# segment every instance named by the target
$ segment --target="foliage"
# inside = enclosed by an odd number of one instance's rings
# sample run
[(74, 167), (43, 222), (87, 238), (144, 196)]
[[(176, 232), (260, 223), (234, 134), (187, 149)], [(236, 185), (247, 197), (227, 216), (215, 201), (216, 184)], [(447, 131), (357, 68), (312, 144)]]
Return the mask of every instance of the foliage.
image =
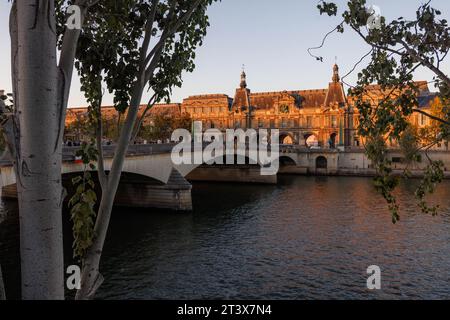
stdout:
[[(144, 0), (109, 0), (100, 2), (89, 11), (80, 37), (75, 65), (81, 78), (81, 89), (84, 93), (89, 104), (92, 105), (98, 102), (102, 93), (102, 81), (106, 84), (107, 90), (114, 95), (114, 105), (118, 111), (124, 112), (130, 104), (131, 93), (136, 80), (136, 72), (139, 68), (140, 47), (146, 22), (152, 11), (152, 1)], [(195, 50), (201, 45), (209, 24), (208, 17), (205, 13), (206, 8), (212, 1), (205, 0), (192, 18), (181, 27), (180, 31), (168, 37), (163, 47), (163, 51), (154, 75), (149, 80), (149, 89), (157, 95), (156, 103), (170, 97), (171, 91), (174, 86), (181, 86), (182, 82), (181, 76), (183, 71), (192, 72), (194, 68)], [(154, 37), (160, 36), (167, 24), (173, 23), (172, 19), (177, 13), (187, 9), (192, 1), (181, 1), (167, 0), (158, 2), (158, 6), (155, 25), (152, 32)], [(58, 11), (59, 44), (61, 47), (65, 17), (64, 13), (70, 2), (61, 6)]]
[[(2, 105), (5, 107), (5, 110), (1, 110), (0, 115), (0, 123), (2, 123), (8, 119), (7, 115), (3, 113), (6, 112), (11, 112), (13, 107), (13, 101), (10, 95), (1, 95), (0, 97)], [(7, 143), (4, 135), (3, 126), (0, 126), (0, 152), (6, 151)]]
[(83, 136), (89, 136), (91, 128), (87, 119), (82, 115), (77, 115), (75, 120), (69, 124), (65, 127), (65, 139), (69, 136), (75, 136), (76, 140)]
[(173, 131), (177, 129), (184, 129), (191, 130), (192, 120), (189, 114), (183, 114), (180, 116), (174, 116), (168, 113), (160, 113), (151, 117), (150, 123), (142, 126), (139, 132), (138, 137), (145, 140), (151, 141), (155, 141), (160, 140), (164, 141), (171, 138)]
[(420, 162), (421, 158), (417, 151), (419, 147), (419, 143), (418, 139), (419, 137), (418, 128), (410, 123), (405, 130), (401, 135), (399, 141), (399, 145), (405, 157), (406, 163)]
[[(445, 142), (447, 144), (450, 139), (450, 126), (438, 121), (433, 119), (429, 119), (429, 123), (427, 126), (420, 128), (419, 136), (422, 140), (425, 145), (433, 144), (436, 140), (436, 138)], [(430, 103), (430, 111), (431, 115), (441, 119), (450, 120), (447, 118), (449, 114), (447, 110), (448, 106), (448, 101), (442, 101), (438, 96)]]
[[(114, 96), (114, 107), (121, 114), (127, 113), (127, 120), (134, 121), (130, 111), (130, 105), (135, 109), (140, 102), (144, 88), (149, 90), (154, 98), (152, 104), (169, 99), (173, 87), (181, 86), (183, 72), (192, 72), (194, 68), (195, 50), (201, 45), (209, 23), (206, 9), (215, 0), (104, 0), (91, 7), (87, 13), (77, 48), (75, 66), (80, 77), (81, 87), (88, 103), (89, 122), (93, 127), (91, 140), (86, 144), (88, 150), (98, 148), (98, 137), (102, 130), (101, 101), (105, 89)], [(62, 35), (64, 31), (65, 11), (72, 2), (60, 0), (57, 6), (57, 23), (58, 47), (62, 47)], [(88, 220), (82, 225), (91, 227), (93, 203), (78, 206), (77, 201), (84, 201), (82, 196), (77, 196), (73, 202), (74, 206), (72, 210), (77, 217), (75, 210), (84, 210), (91, 213), (79, 215)], [(96, 156), (85, 152), (84, 147), (81, 153), (86, 163), (101, 161)], [(88, 238), (82, 237), (83, 244), (75, 243), (79, 254), (84, 255)], [(127, 137), (129, 123), (125, 123), (120, 132), (120, 138)], [(124, 150), (123, 143), (118, 142), (116, 154), (123, 154), (117, 149)], [(153, 49), (148, 52), (149, 44), (155, 44)], [(105, 179), (117, 176), (116, 173), (108, 175)], [(114, 190), (113, 183), (106, 184)], [(83, 234), (91, 236), (90, 231)], [(98, 163), (99, 170), (102, 163)], [(93, 198), (88, 196), (89, 202)], [(100, 169), (99, 174), (103, 177)]]
[(91, 161), (97, 157), (97, 150), (89, 143), (83, 142), (81, 149), (77, 153), (76, 155), (81, 157), (84, 165), (84, 170), (83, 174), (72, 179), (72, 183), (75, 188), (75, 192), (69, 201), (70, 213), (73, 224), (72, 228), (74, 239), (73, 247), (74, 253), (74, 257), (82, 258), (90, 247), (94, 238), (94, 228), (96, 213), (95, 208), (97, 197), (94, 190), (95, 184), (91, 174), (89, 170), (96, 170), (95, 166)]
[(443, 169), (444, 164), (440, 161), (432, 161), (430, 165), (426, 168), (426, 172), (423, 179), (415, 192), (415, 195), (418, 201), (419, 206), (424, 213), (430, 214), (430, 212), (433, 216), (437, 215), (439, 207), (438, 205), (434, 206), (429, 206), (425, 200), (426, 195), (434, 193), (436, 188), (437, 184), (442, 182), (444, 178), (444, 174)]
[[(434, 73), (433, 83), (438, 92), (438, 98), (446, 103), (450, 97), (450, 79), (440, 69), (450, 49), (450, 31), (447, 21), (441, 18), (441, 12), (430, 5), (430, 1), (418, 7), (414, 20), (406, 20), (402, 16), (388, 23), (384, 17), (380, 17), (379, 28), (367, 28), (369, 19), (373, 13), (366, 6), (366, 0), (349, 0), (342, 14), (342, 20), (334, 30), (343, 33), (347, 27), (357, 34), (372, 49), (364, 58), (370, 57), (370, 61), (358, 74), (357, 83), (348, 92), (360, 114), (359, 134), (368, 140), (366, 147), (368, 155), (378, 172), (378, 176), (375, 180), (375, 185), (388, 203), (394, 223), (399, 219), (397, 206), (393, 192), (397, 184), (396, 179), (393, 175), (390, 162), (386, 158), (386, 144), (381, 141), (394, 140), (399, 141), (406, 153), (406, 158), (410, 161), (419, 161), (421, 148), (413, 148), (416, 143), (423, 140), (425, 136), (419, 136), (425, 132), (418, 130), (413, 132), (407, 123), (412, 114), (420, 111), (418, 98), (420, 89), (413, 79), (414, 72), (420, 67), (426, 67)], [(433, 191), (436, 183), (442, 180), (441, 164), (427, 157), (428, 165), (425, 171), (425, 176), (416, 192), (419, 202), (419, 207), (425, 212), (429, 212), (424, 201), (425, 195)], [(450, 116), (448, 107), (444, 107), (436, 118), (439, 123), (435, 128), (439, 128), (425, 151), (448, 137), (448, 120)], [(336, 17), (338, 9), (336, 3), (321, 1), (318, 6), (320, 13)], [(373, 83), (379, 84), (383, 99), (371, 99), (366, 88)], [(355, 66), (361, 63), (362, 59)]]

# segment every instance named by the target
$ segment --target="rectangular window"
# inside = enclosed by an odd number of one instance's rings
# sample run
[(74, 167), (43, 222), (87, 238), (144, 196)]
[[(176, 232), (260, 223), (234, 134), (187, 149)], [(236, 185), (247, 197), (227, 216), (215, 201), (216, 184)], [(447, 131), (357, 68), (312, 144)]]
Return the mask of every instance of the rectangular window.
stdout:
[(336, 116), (332, 116), (331, 119), (331, 126), (334, 128), (338, 127), (337, 126), (337, 118)]
[(420, 115), (420, 124), (421, 126), (425, 126), (427, 124), (427, 120), (425, 115), (421, 114)]
[(313, 121), (313, 117), (311, 116), (307, 116), (307, 127), (310, 128), (312, 127)]

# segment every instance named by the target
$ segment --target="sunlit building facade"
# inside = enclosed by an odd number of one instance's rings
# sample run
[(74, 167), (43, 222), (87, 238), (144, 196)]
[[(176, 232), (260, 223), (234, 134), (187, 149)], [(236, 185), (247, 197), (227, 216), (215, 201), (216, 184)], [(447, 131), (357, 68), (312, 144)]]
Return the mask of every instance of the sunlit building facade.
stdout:
[[(327, 148), (361, 148), (363, 143), (357, 132), (359, 118), (358, 111), (354, 106), (352, 99), (347, 96), (340, 78), (338, 65), (334, 64), (331, 80), (324, 89), (253, 93), (248, 86), (246, 72), (242, 72), (239, 86), (236, 90), (233, 98), (223, 94), (210, 94), (191, 96), (178, 103), (157, 105), (148, 113), (145, 123), (151, 124), (153, 116), (163, 113), (167, 113), (174, 117), (183, 114), (189, 114), (193, 121), (202, 121), (203, 130), (214, 128), (222, 130), (231, 129), (280, 129), (280, 144)], [(417, 83), (419, 90), (419, 108), (430, 111), (430, 106), (437, 99), (436, 95), (430, 92), (427, 82), (421, 81)], [(378, 85), (367, 86), (368, 97), (375, 103), (385, 96)], [(414, 114), (409, 121), (418, 127), (429, 126), (430, 120), (422, 114)], [(67, 123), (71, 123), (87, 110), (85, 108), (69, 109)], [(118, 117), (113, 107), (103, 107), (105, 117)], [(141, 106), (142, 113), (146, 106)], [(391, 142), (394, 147), (396, 142)]]

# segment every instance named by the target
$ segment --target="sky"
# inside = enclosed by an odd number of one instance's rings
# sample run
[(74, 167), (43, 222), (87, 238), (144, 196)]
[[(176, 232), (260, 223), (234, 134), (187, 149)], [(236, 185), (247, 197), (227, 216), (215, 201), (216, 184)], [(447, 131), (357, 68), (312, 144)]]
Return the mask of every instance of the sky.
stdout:
[[(195, 72), (183, 75), (183, 87), (174, 89), (172, 102), (179, 102), (191, 95), (219, 93), (223, 93), (233, 97), (235, 90), (239, 85), (242, 66), (245, 65), (248, 87), (254, 92), (293, 90), (326, 88), (332, 76), (332, 67), (336, 60), (340, 68), (341, 76), (347, 73), (353, 66), (369, 49), (358, 36), (349, 30), (343, 34), (334, 33), (328, 39), (324, 47), (314, 53), (323, 57), (323, 62), (318, 62), (308, 54), (307, 49), (319, 45), (324, 35), (335, 27), (340, 21), (338, 17), (320, 16), (317, 9), (318, 0), (223, 0), (212, 5), (208, 12), (211, 25), (202, 47), (197, 50), (196, 67)], [(0, 88), (11, 92), (10, 57), (8, 19), (11, 4), (3, 0), (0, 4), (0, 32), (2, 45), (0, 52)], [(368, 0), (368, 4), (379, 6), (383, 15), (389, 20), (401, 17), (413, 17), (418, 6), (425, 1), (413, 0)], [(68, 106), (85, 106), (85, 101), (75, 72)], [(450, 19), (450, 0), (432, 0), (433, 6), (441, 10), (444, 18)], [(432, 80), (432, 74), (421, 68), (415, 75), (416, 80)], [(446, 74), (450, 74), (450, 57), (442, 67)], [(105, 106), (112, 103), (112, 96), (106, 95), (103, 100)], [(350, 84), (357, 78), (355, 72), (345, 80)], [(342, 8), (347, 1), (343, 0), (335, 0)], [(149, 97), (145, 96), (142, 103)]]

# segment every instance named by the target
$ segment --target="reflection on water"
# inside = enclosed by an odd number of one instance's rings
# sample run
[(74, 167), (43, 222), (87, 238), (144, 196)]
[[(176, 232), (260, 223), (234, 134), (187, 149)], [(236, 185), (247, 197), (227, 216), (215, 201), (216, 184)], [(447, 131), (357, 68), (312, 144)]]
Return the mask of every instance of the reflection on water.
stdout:
[[(393, 225), (385, 204), (374, 191), (369, 178), (282, 177), (279, 186), (218, 184), (196, 184), (193, 191), (195, 212), (191, 214), (179, 214), (151, 210), (119, 209), (115, 210), (104, 254), (102, 269), (106, 280), (97, 297), (105, 299), (283, 299), (412, 298), (450, 298), (450, 254), (450, 182), (445, 182), (433, 198), (439, 199), (443, 209), (438, 218), (421, 214), (412, 200), (413, 185), (403, 186), (398, 194), (403, 216), (399, 224)], [(382, 268), (382, 290), (374, 292), (366, 289), (366, 268), (374, 264)]]

